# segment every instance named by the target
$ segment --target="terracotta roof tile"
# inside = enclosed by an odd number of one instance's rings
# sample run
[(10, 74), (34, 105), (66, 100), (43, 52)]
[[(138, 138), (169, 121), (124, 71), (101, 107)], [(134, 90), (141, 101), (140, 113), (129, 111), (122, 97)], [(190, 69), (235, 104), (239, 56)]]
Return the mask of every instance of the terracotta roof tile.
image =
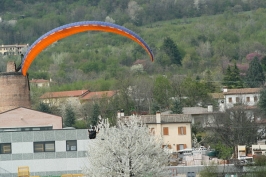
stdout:
[(223, 92), (224, 95), (228, 95), (239, 94), (247, 94), (251, 93), (250, 94), (254, 93), (258, 93), (263, 89), (261, 88), (244, 88), (240, 89), (227, 89), (227, 92)]
[(100, 98), (107, 97), (109, 98), (115, 95), (116, 93), (116, 91), (100, 91), (98, 92), (90, 92), (86, 94), (83, 95), (81, 99), (84, 100), (98, 99)]
[(55, 98), (70, 97), (79, 97), (83, 95), (83, 94), (87, 94), (85, 93), (90, 91), (88, 90), (73, 90), (75, 91), (70, 91), (54, 92), (48, 92), (41, 96), (40, 98), (44, 99), (47, 98)]

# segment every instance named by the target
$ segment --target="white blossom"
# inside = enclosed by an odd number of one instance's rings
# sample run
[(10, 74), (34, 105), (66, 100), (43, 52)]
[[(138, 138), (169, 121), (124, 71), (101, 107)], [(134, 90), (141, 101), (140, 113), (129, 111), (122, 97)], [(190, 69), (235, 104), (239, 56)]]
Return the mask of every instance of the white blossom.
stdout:
[(111, 127), (110, 128), (108, 122), (104, 121), (95, 140), (94, 138), (89, 145), (88, 155), (89, 166), (84, 169), (84, 173), (88, 176), (93, 177), (128, 177), (135, 176), (139, 177), (146, 176), (154, 177), (169, 176), (169, 171), (165, 168), (168, 163), (168, 158), (169, 156), (162, 147), (162, 140), (150, 134), (148, 127), (140, 122), (135, 118), (123, 122), (118, 120), (117, 126)]

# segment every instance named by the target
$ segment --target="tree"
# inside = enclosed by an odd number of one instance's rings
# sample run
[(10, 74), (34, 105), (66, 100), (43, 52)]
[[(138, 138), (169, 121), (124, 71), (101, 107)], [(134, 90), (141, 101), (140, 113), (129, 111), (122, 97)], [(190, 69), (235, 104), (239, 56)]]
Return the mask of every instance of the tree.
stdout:
[(243, 88), (243, 82), (240, 76), (240, 72), (238, 66), (237, 68), (236, 62), (233, 67), (228, 66), (227, 70), (226, 71), (225, 75), (223, 79), (223, 83), (225, 87), (226, 85), (229, 89), (234, 88)]
[(206, 87), (205, 83), (200, 82), (195, 80), (190, 77), (188, 77), (184, 79), (181, 85), (182, 98), (183, 96), (182, 102), (184, 106), (189, 106), (191, 107), (200, 105), (205, 106), (209, 104), (212, 101), (209, 95), (208, 94), (208, 90)]
[(37, 110), (42, 112), (51, 114), (52, 113), (51, 109), (48, 104), (46, 104), (42, 102), (41, 101), (37, 107)]
[(220, 142), (225, 146), (229, 148), (234, 148), (238, 145), (245, 145), (250, 146), (255, 143), (262, 137), (265, 128), (261, 128), (256, 121), (257, 113), (256, 109), (252, 110), (247, 109), (245, 105), (239, 105), (227, 110), (223, 113), (217, 113), (213, 114), (213, 120), (209, 122), (210, 131), (208, 136), (207, 141), (212, 144), (216, 144)]
[(262, 89), (264, 90), (261, 90), (260, 94), (260, 98), (258, 104), (258, 106), (261, 112), (265, 115), (266, 115), (266, 89)]
[(165, 76), (161, 75), (159, 76), (157, 76), (154, 82), (153, 95), (153, 97), (157, 104), (160, 105), (160, 108), (165, 108), (169, 106), (169, 100), (171, 93), (171, 85), (169, 81)]
[(173, 114), (182, 114), (183, 112), (183, 107), (181, 102), (177, 100), (174, 100), (171, 107), (171, 110)]
[(93, 105), (93, 112), (91, 118), (91, 124), (92, 126), (96, 126), (98, 124), (100, 112), (99, 106), (97, 103)]
[(72, 127), (75, 123), (75, 119), (76, 119), (75, 117), (75, 113), (72, 107), (70, 106), (72, 105), (66, 105), (64, 116), (64, 126), (67, 127)]
[(165, 169), (166, 165), (168, 165), (168, 154), (162, 147), (162, 142), (154, 136), (150, 134), (149, 129), (143, 124), (139, 121), (137, 117), (132, 118), (127, 121), (118, 121), (117, 125), (113, 127), (110, 127), (107, 121), (102, 121), (104, 122), (96, 138), (89, 145), (88, 162), (89, 160), (90, 164), (85, 170), (85, 174), (92, 177), (113, 176), (117, 177), (148, 176), (157, 177), (169, 175), (168, 170)]
[(177, 46), (174, 42), (170, 37), (166, 37), (164, 40), (162, 47), (162, 50), (169, 56), (171, 61), (173, 64), (182, 65), (182, 58)]
[(249, 67), (246, 76), (246, 83), (249, 87), (253, 88), (262, 86), (263, 85), (265, 81), (265, 77), (263, 71), (263, 69), (259, 61), (258, 57), (256, 57), (249, 63)]

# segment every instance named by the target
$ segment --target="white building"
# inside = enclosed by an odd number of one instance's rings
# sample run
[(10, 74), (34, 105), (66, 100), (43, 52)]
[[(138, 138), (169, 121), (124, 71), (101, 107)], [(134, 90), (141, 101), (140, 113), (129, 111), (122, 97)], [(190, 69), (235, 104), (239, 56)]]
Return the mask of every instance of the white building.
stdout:
[(227, 109), (234, 107), (236, 105), (240, 104), (252, 107), (252, 106), (256, 106), (259, 100), (260, 92), (263, 89), (261, 88), (248, 88), (234, 89), (230, 89), (224, 88), (222, 93), (213, 93), (211, 94), (213, 98), (218, 100), (219, 110), (219, 111), (223, 112)]
[(0, 45), (0, 54), (5, 55), (19, 55), (23, 53), (23, 49), (24, 50), (26, 51), (29, 46), (28, 44), (24, 45), (20, 45), (16, 44), (14, 45)]
[(88, 129), (74, 129), (66, 130), (63, 129), (59, 130), (35, 131), (7, 132), (0, 132), (0, 177), (6, 177), (17, 176), (18, 167), (23, 166), (29, 166), (30, 176), (60, 176), (63, 174), (81, 174), (84, 167), (88, 165), (86, 156), (88, 143), (89, 143), (88, 133)]

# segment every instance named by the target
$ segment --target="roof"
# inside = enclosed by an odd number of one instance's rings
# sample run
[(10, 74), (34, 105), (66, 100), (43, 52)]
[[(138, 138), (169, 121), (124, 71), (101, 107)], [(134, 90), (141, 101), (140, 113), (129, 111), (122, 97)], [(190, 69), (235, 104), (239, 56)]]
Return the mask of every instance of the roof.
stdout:
[(208, 113), (208, 108), (198, 107), (183, 107), (183, 114), (193, 114), (191, 115), (196, 114), (201, 114)]
[(243, 94), (249, 94), (258, 93), (263, 89), (261, 88), (242, 88), (240, 89), (227, 89), (227, 92), (223, 92), (224, 95), (228, 95)]
[(100, 91), (98, 92), (90, 92), (86, 94), (84, 94), (81, 99), (82, 100), (89, 100), (102, 98), (107, 97), (109, 98), (115, 95), (116, 93), (116, 91)]
[(40, 97), (41, 99), (52, 98), (56, 98), (71, 97), (79, 97), (83, 95), (83, 94), (87, 94), (85, 93), (90, 91), (88, 90), (75, 90), (73, 91), (69, 91), (53, 92), (48, 92), (44, 94)]
[(45, 83), (49, 82), (49, 80), (41, 79), (32, 79), (31, 81), (30, 79), (30, 83)]
[(6, 128), (25, 127), (38, 127), (49, 126), (53, 126), (53, 129), (62, 129), (62, 118), (59, 116), (54, 115), (34, 110), (22, 107), (20, 107), (0, 113), (0, 128)]
[(224, 97), (223, 93), (210, 93), (210, 96), (215, 99), (223, 99)]

